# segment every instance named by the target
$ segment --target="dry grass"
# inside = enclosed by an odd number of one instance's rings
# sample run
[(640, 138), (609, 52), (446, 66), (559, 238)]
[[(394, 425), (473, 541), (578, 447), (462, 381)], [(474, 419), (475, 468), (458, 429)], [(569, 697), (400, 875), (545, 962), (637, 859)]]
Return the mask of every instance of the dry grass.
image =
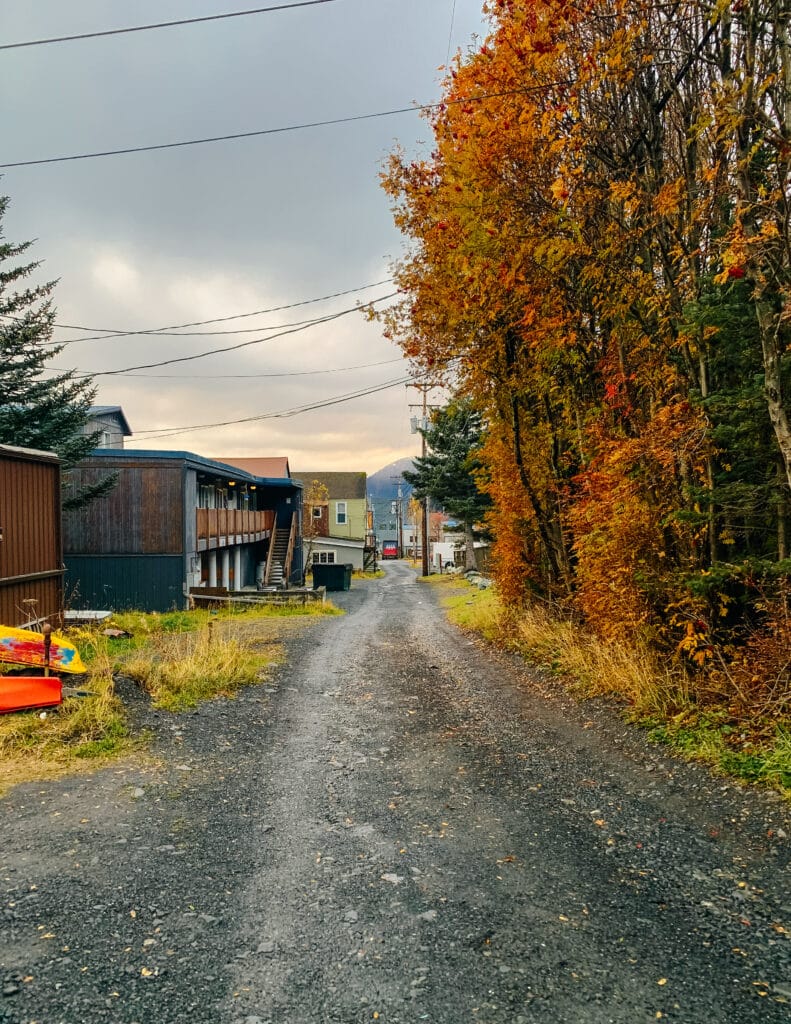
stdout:
[(230, 636), (232, 630), (215, 628), (211, 621), (197, 631), (157, 635), (144, 649), (135, 651), (122, 661), (120, 667), (123, 674), (139, 682), (151, 696), (155, 706), (173, 711), (178, 711), (193, 707), (202, 701), (218, 696), (233, 697), (242, 686), (259, 683), (269, 667), (280, 659), (283, 650), (278, 646), (269, 646), (265, 651), (241, 630)]
[(159, 707), (177, 711), (218, 695), (232, 696), (241, 686), (259, 682), (270, 666), (282, 659), (281, 639), (317, 615), (343, 614), (331, 602), (301, 606), (261, 606), (237, 613), (201, 611), (152, 614), (133, 612), (114, 615), (111, 625), (132, 635), (118, 639), (105, 637), (100, 627), (72, 631), (70, 636), (77, 645), (89, 671), (86, 678), (63, 677), (63, 684), (90, 691), (90, 696), (66, 698), (62, 706), (53, 710), (20, 712), (0, 716), (0, 793), (19, 782), (56, 777), (86, 766), (94, 767), (141, 745), (129, 732), (122, 704), (114, 694), (113, 675), (121, 672), (138, 680)]
[(648, 730), (652, 739), (666, 743), (689, 759), (703, 761), (719, 772), (747, 781), (771, 784), (791, 794), (791, 729), (775, 722), (758, 721), (747, 714), (735, 720), (732, 705), (719, 706), (703, 699), (683, 665), (664, 662), (646, 646), (602, 641), (579, 625), (538, 603), (515, 610), (505, 609), (492, 589), (480, 591), (462, 580), (434, 577), (429, 582), (446, 590), (445, 604), (452, 622), (555, 672), (569, 690), (582, 699), (597, 696), (615, 696), (626, 703), (625, 717)]
[[(129, 738), (120, 701), (114, 696), (111, 664), (104, 638), (96, 637), (87, 639), (83, 637), (79, 645), (88, 665), (88, 678), (79, 680), (79, 686), (92, 694), (85, 697), (67, 697), (59, 708), (0, 715), (0, 793), (13, 784), (34, 779), (52, 778), (81, 767), (94, 767), (131, 748), (133, 741)], [(75, 681), (65, 676), (64, 685), (71, 685)]]

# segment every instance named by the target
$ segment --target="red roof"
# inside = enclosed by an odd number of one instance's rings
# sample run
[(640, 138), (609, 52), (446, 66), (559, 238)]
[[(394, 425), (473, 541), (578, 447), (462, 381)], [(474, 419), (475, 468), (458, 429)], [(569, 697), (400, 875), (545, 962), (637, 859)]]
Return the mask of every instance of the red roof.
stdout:
[(258, 477), (276, 479), (287, 479), (291, 476), (287, 457), (256, 457), (252, 458), (238, 457), (223, 457), (218, 458), (218, 461), (240, 468)]

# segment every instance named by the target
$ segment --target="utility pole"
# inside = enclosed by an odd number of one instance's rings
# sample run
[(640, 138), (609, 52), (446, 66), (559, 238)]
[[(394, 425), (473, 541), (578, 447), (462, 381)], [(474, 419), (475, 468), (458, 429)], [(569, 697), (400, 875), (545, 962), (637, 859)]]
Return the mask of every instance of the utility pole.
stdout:
[(390, 476), (391, 480), (397, 483), (397, 496), (395, 500), (391, 501), (391, 514), (395, 514), (395, 523), (397, 535), (397, 542), (398, 558), (403, 557), (402, 545), (403, 539), (403, 512), (402, 508), (403, 496), (402, 490), (403, 476)]
[[(422, 576), (429, 576), (429, 544), (428, 515), (428, 500), (426, 496), (421, 501), (422, 509)], [(425, 432), (427, 425), (427, 393), (437, 385), (426, 383), (414, 383), (406, 385), (422, 392), (422, 405), (417, 407), (422, 409), (421, 452), (421, 457), (426, 458), (426, 443)], [(409, 407), (414, 408), (414, 404)]]

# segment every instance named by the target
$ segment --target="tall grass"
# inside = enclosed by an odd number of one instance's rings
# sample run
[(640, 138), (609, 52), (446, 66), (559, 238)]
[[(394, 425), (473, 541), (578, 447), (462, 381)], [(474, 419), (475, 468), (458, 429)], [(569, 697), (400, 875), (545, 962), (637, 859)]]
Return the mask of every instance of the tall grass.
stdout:
[(598, 696), (616, 697), (624, 703), (623, 714), (629, 720), (648, 729), (651, 739), (668, 744), (687, 758), (703, 761), (718, 771), (747, 781), (767, 783), (791, 791), (791, 727), (735, 713), (732, 702), (712, 700), (712, 690), (705, 690), (682, 664), (669, 664), (644, 645), (602, 641), (579, 624), (538, 603), (516, 609), (506, 609), (493, 589), (481, 591), (460, 579), (432, 578), (432, 583), (447, 590), (445, 603), (450, 620), (498, 645), (514, 651), (555, 673), (569, 690), (582, 699)]
[(80, 639), (80, 649), (88, 669), (86, 678), (75, 679), (64, 675), (64, 685), (71, 686), (77, 683), (89, 695), (80, 697), (66, 697), (63, 704), (55, 709), (33, 710), (0, 716), (0, 793), (6, 787), (26, 779), (54, 777), (79, 764), (101, 762), (129, 748), (131, 743), (121, 704), (114, 694), (111, 661), (104, 636), (86, 632)]
[(281, 650), (269, 648), (265, 654), (246, 647), (241, 636), (216, 635), (211, 622), (195, 632), (159, 634), (142, 650), (137, 650), (122, 660), (120, 667), (123, 674), (139, 682), (151, 696), (155, 706), (174, 711), (190, 708), (207, 699), (218, 696), (232, 696), (243, 686), (260, 682), (267, 667), (278, 658)]
[(131, 612), (114, 614), (111, 625), (130, 634), (119, 638), (105, 636), (101, 626), (70, 631), (70, 638), (77, 645), (88, 670), (85, 679), (63, 675), (64, 686), (78, 686), (89, 693), (88, 697), (67, 697), (60, 708), (0, 715), (0, 790), (21, 781), (51, 777), (85, 764), (101, 762), (132, 748), (138, 740), (131, 736), (122, 704), (115, 695), (113, 676), (122, 673), (137, 680), (157, 706), (176, 712), (218, 695), (232, 696), (242, 686), (260, 681), (267, 668), (283, 657), (279, 640), (308, 617), (343, 614), (329, 602), (304, 605), (257, 606), (246, 609), (197, 610), (188, 612), (152, 613)]

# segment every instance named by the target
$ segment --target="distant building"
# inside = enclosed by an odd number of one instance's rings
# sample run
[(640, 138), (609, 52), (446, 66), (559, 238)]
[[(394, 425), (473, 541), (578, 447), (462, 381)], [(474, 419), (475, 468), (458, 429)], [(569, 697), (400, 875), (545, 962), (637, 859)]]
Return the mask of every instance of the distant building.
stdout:
[(368, 509), (366, 491), (366, 473), (357, 472), (294, 471), (293, 476), (301, 482), (307, 502), (314, 481), (327, 488), (327, 501), (313, 506), (305, 512), (313, 517), (315, 524), (312, 537), (303, 543), (304, 556), (307, 561), (310, 548), (310, 562), (321, 564), (352, 564), (355, 569), (362, 569), (374, 560), (375, 548), (372, 519)]
[(132, 431), (120, 406), (92, 406), (89, 410), (89, 419), (82, 429), (81, 434), (86, 435), (99, 432), (101, 436), (96, 447), (101, 448), (124, 449), (124, 438), (132, 436)]
[(261, 477), (287, 479), (292, 477), (287, 456), (261, 457), (229, 457), (223, 456), (219, 459), (224, 463), (241, 468), (247, 472)]

